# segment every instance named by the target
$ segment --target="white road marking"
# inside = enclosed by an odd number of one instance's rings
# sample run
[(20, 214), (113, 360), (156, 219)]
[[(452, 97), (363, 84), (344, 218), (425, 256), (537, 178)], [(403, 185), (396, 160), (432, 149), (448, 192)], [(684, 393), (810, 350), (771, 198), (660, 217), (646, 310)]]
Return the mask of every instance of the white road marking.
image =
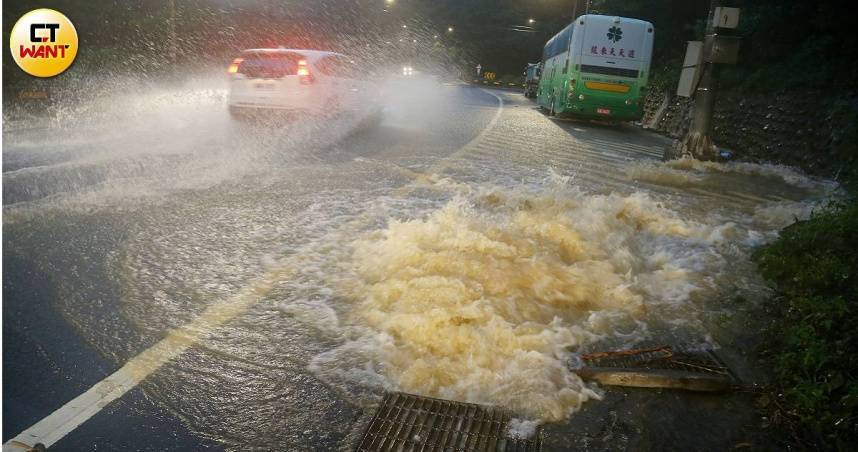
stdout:
[(434, 177), (439, 176), (443, 171), (447, 169), (450, 163), (456, 161), (469, 152), (476, 148), (483, 140), (495, 127), (504, 109), (504, 103), (501, 97), (485, 89), (480, 88), (482, 91), (495, 97), (498, 102), (497, 110), (487, 126), (475, 137), (459, 149), (447, 156), (441, 159), (424, 173), (419, 173), (415, 172), (414, 182), (399, 189), (394, 191), (394, 195), (403, 196), (411, 192), (419, 185), (424, 185), (428, 182), (432, 181)]
[(452, 160), (457, 159), (471, 150), (477, 144), (483, 140), (495, 127), (504, 109), (504, 103), (502, 98), (496, 94), (486, 89), (480, 89), (484, 92), (493, 96), (498, 102), (497, 110), (487, 126), (475, 137), (455, 152), (440, 160), (437, 164), (430, 168), (430, 173), (438, 174), (444, 171)]
[(165, 338), (128, 361), (124, 366), (54, 412), (7, 442), (3, 446), (3, 452), (29, 450), (24, 445), (31, 446), (40, 443), (48, 448), (101, 410), (111, 402), (117, 399), (133, 388), (163, 365), (181, 354), (217, 327), (229, 321), (245, 311), (269, 293), (274, 284), (291, 274), (291, 267), (284, 266), (255, 279), (232, 298), (215, 304), (207, 309), (193, 321), (179, 328), (169, 332)]
[[(267, 295), (275, 284), (292, 275), (296, 266), (285, 264), (254, 279), (232, 298), (214, 304), (193, 321), (168, 333), (165, 338), (133, 358), (118, 370), (32, 426), (3, 444), (3, 452), (17, 452), (30, 450), (35, 444), (41, 443), (46, 447), (50, 447), (112, 402), (119, 398), (169, 361), (180, 355), (218, 327), (240, 315)], [(439, 161), (430, 169), (430, 173), (441, 173), (451, 161), (458, 158), (467, 152), (495, 127), (503, 110), (503, 100), (492, 92), (482, 90), (498, 99), (498, 110), (488, 125), (477, 136), (455, 152)], [(303, 255), (297, 254), (292, 259), (300, 261)], [(416, 187), (412, 184), (406, 193)], [(415, 177), (419, 184), (422, 178)]]

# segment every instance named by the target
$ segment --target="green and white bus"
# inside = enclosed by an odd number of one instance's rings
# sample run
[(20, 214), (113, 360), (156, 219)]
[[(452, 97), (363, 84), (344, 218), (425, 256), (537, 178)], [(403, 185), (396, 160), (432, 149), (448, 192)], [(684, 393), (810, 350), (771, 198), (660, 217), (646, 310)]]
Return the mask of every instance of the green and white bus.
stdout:
[(552, 115), (567, 116), (594, 117), (620, 121), (639, 120), (642, 116), (653, 46), (654, 31), (651, 23), (635, 19), (597, 15), (583, 15), (550, 39), (544, 47), (542, 75), (537, 94), (537, 103)]

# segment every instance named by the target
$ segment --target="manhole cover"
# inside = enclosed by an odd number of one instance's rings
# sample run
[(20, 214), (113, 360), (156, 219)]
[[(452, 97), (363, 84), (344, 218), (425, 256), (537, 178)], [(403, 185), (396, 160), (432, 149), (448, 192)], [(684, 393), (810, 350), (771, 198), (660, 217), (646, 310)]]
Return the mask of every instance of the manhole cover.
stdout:
[(571, 369), (584, 379), (596, 381), (605, 385), (641, 387), (675, 388), (702, 391), (716, 391), (729, 389), (738, 382), (732, 372), (711, 350), (695, 351), (675, 351), (669, 345), (650, 348), (592, 353), (581, 356), (581, 367)]
[(541, 449), (541, 428), (530, 438), (513, 438), (506, 436), (510, 413), (500, 408), (431, 398), (402, 393), (387, 393), (374, 415), (358, 447), (357, 451), (537, 451)]

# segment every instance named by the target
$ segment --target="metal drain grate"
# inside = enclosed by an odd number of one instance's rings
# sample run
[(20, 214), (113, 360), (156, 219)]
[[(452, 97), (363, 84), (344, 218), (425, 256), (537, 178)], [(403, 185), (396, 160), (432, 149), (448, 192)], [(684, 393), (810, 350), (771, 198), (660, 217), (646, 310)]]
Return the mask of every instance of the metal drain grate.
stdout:
[(676, 351), (667, 345), (655, 348), (593, 353), (582, 357), (583, 366), (572, 370), (583, 378), (610, 385), (645, 387), (662, 387), (706, 391), (714, 391), (728, 389), (739, 382), (728, 367), (711, 350), (697, 351)]
[(507, 425), (511, 416), (507, 411), (499, 408), (431, 398), (402, 393), (387, 393), (374, 415), (357, 449), (363, 451), (539, 451), (541, 447), (541, 428), (529, 439), (506, 437)]

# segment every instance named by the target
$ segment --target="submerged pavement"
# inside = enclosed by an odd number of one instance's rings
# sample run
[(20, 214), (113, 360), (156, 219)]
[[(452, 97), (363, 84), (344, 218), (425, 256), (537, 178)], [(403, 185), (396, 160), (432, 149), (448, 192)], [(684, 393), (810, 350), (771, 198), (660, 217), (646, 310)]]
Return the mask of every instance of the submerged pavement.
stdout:
[[(568, 352), (657, 340), (721, 346), (741, 375), (754, 380), (758, 373), (746, 361), (740, 328), (765, 290), (746, 254), (831, 192), (832, 187), (786, 168), (756, 165), (663, 164), (658, 160), (668, 139), (633, 127), (549, 119), (517, 92), (419, 82), (394, 87), (382, 122), (361, 125), (347, 118), (260, 126), (229, 121), (220, 90), (152, 92), (135, 97), (136, 117), (112, 119), (125, 125), (81, 123), (64, 137), (48, 138), (34, 131), (4, 130), (4, 443), (157, 344), (183, 348), (174, 359), (139, 366), (141, 382), (53, 445), (55, 450), (328, 449), (353, 445), (353, 427), (385, 388), (508, 406), (526, 417), (546, 421), (546, 448), (727, 447), (748, 438), (736, 425), (757, 422), (744, 399), (685, 398), (672, 393), (608, 391), (584, 385), (564, 367)], [(700, 407), (710, 407), (707, 416), (694, 417)], [(695, 419), (686, 429), (669, 426)]]

